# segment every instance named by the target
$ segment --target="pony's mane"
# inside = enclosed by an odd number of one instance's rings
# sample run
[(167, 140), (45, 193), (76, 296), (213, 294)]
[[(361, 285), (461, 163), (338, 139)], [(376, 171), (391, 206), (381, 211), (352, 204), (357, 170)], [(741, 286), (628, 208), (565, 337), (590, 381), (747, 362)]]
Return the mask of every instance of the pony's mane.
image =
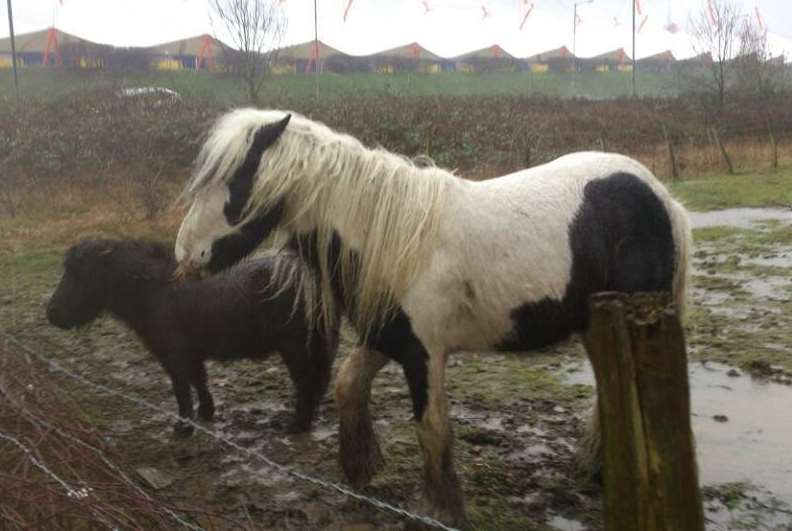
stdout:
[(177, 266), (172, 247), (159, 242), (144, 240), (98, 240), (84, 240), (73, 246), (67, 251), (65, 264), (67, 268), (72, 267), (91, 268), (95, 267), (102, 261), (112, 260), (113, 271), (121, 277), (168, 282), (171, 279)]
[[(282, 202), (287, 216), (281, 225), (291, 231), (315, 231), (321, 278), (322, 318), (330, 323), (336, 310), (330, 280), (334, 273), (340, 275), (348, 308), (354, 309), (353, 316), (359, 330), (366, 334), (377, 328), (395, 311), (401, 298), (417, 275), (427, 264), (436, 236), (446, 188), (456, 177), (449, 172), (432, 166), (418, 167), (410, 160), (381, 148), (370, 149), (351, 136), (335, 132), (325, 125), (293, 113), (291, 121), (278, 141), (265, 151), (258, 169), (252, 194), (245, 208), (243, 223), (262, 212)], [(244, 158), (257, 128), (283, 119), (284, 112), (240, 109), (221, 117), (213, 129), (197, 160), (195, 171), (182, 196), (189, 201), (208, 188), (227, 184)], [(334, 232), (341, 227), (356, 227), (360, 234), (359, 248), (353, 249), (344, 240), (336, 263), (330, 263)]]

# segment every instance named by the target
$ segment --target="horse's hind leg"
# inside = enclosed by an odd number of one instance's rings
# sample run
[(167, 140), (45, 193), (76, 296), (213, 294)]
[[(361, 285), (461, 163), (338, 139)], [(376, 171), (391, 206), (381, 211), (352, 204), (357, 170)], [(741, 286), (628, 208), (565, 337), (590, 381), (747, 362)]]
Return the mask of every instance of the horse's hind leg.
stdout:
[[(599, 405), (595, 394), (595, 400), (589, 417), (584, 428), (584, 433), (575, 455), (574, 462), (574, 471), (576, 475), (589, 480), (595, 479), (599, 476), (602, 466), (602, 440), (601, 425), (599, 417)], [(589, 345), (588, 333), (585, 332), (582, 337), (584, 345), (588, 355)]]
[[(415, 421), (424, 461), (424, 475), (423, 512), (440, 521), (462, 529), (467, 526), (462, 489), (453, 465), (453, 435), (449, 419), (444, 379), (445, 375), (446, 354), (440, 353), (428, 356), (428, 373), (425, 379), (421, 378), (420, 372), (427, 369), (408, 364), (403, 366), (411, 391), (416, 416)], [(420, 403), (425, 398), (425, 407), (421, 408)], [(425, 389), (419, 389), (422, 382)]]
[(372, 381), (380, 369), (388, 362), (388, 358), (378, 352), (369, 350), (361, 346), (350, 354), (344, 361), (338, 373), (335, 392), (340, 425), (339, 429), (340, 459), (341, 466), (350, 483), (356, 487), (366, 485), (381, 467), (384, 461), (372, 424), (369, 406)]

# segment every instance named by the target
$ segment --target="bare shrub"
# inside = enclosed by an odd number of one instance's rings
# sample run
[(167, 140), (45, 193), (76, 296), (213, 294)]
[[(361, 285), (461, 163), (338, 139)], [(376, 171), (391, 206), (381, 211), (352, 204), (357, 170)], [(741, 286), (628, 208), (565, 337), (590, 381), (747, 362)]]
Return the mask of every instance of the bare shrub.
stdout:
[(258, 105), (261, 88), (270, 75), (272, 67), (276, 60), (281, 41), (286, 29), (286, 20), (284, 12), (276, 0), (211, 0), (210, 5), (215, 19), (230, 37), (232, 47), (223, 48), (223, 60), (230, 71), (242, 79), (246, 87), (249, 102), (254, 105)]
[(703, 76), (690, 76), (690, 81), (714, 101), (718, 111), (724, 110), (727, 94), (727, 90), (732, 80), (733, 59), (738, 50), (743, 16), (741, 7), (732, 0), (711, 0), (689, 19), (690, 32), (693, 39), (693, 46), (697, 53), (708, 58), (707, 71)]

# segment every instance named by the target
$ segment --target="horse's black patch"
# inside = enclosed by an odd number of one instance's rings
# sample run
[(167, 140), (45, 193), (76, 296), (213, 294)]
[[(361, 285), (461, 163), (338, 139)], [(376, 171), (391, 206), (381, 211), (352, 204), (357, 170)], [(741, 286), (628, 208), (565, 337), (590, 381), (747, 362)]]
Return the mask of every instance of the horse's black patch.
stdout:
[(228, 185), (230, 197), (224, 208), (224, 214), (228, 222), (233, 226), (240, 222), (244, 208), (250, 197), (254, 181), (255, 174), (265, 150), (274, 144), (280, 136), (289, 122), (291, 115), (287, 115), (284, 119), (275, 123), (260, 127), (254, 134), (254, 138), (243, 162), (236, 170)]
[(369, 349), (376, 350), (399, 363), (402, 367), (410, 390), (415, 420), (420, 421), (423, 416), (428, 398), (427, 366), (428, 360), (428, 353), (422, 343), (413, 332), (409, 317), (400, 307), (393, 317), (376, 332), (369, 335), (366, 340), (366, 345)]
[(676, 258), (671, 222), (664, 205), (647, 184), (634, 175), (620, 172), (605, 178), (589, 182), (584, 189), (584, 197), (581, 206), (569, 228), (569, 241), (572, 253), (571, 280), (561, 301), (548, 298), (516, 307), (511, 313), (515, 328), (514, 335), (498, 346), (502, 350), (525, 350), (544, 347), (585, 329), (588, 323), (588, 295), (602, 291), (638, 292), (643, 291), (668, 291), (672, 289)]
[[(427, 370), (428, 354), (424, 346), (413, 332), (409, 316), (399, 307), (391, 319), (377, 330), (366, 334), (362, 331), (358, 331), (365, 340), (365, 345), (369, 349), (378, 351), (401, 365), (410, 390), (414, 414), (417, 421), (422, 418), (428, 398)], [(344, 309), (353, 322), (356, 310), (354, 302), (345, 296), (338, 268), (340, 254), (343, 242), (338, 233), (334, 231), (328, 253), (331, 272), (331, 284), (337, 301), (346, 303)], [(301, 255), (304, 261), (309, 265), (316, 275), (320, 274), (316, 232), (294, 237), (289, 246)], [(354, 268), (360, 268), (359, 261), (355, 254), (352, 260)]]
[(223, 270), (235, 264), (247, 256), (268, 236), (281, 220), (283, 212), (283, 205), (282, 201), (266, 212), (260, 215), (238, 228), (236, 232), (230, 234), (213, 242), (211, 250), (211, 257), (206, 269), (213, 273)]

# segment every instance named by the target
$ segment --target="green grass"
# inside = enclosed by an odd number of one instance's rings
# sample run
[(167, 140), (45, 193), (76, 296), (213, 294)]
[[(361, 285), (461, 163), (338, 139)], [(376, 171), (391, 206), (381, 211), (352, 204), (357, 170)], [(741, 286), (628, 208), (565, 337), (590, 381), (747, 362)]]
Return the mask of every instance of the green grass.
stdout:
[(783, 207), (792, 205), (792, 168), (784, 168), (776, 172), (750, 173), (734, 175), (715, 175), (693, 180), (672, 182), (671, 188), (675, 196), (682, 200), (689, 210), (700, 211), (739, 207), (761, 207), (770, 206)]
[[(348, 74), (322, 73), (318, 78), (320, 97), (346, 97), (357, 92), (422, 96), (438, 94), (451, 95), (490, 95), (495, 94), (538, 95), (566, 98), (609, 99), (631, 95), (631, 74), (622, 72), (597, 73), (589, 72), (580, 74), (547, 72), (543, 73), (520, 72), (480, 73), (441, 72), (433, 74), (405, 73), (388, 74), (368, 73), (354, 73)], [(245, 101), (245, 94), (241, 84), (231, 75), (186, 71), (131, 72), (127, 73), (62, 69), (23, 68), (20, 72), (20, 90), (26, 97), (54, 98), (70, 92), (106, 87), (127, 86), (162, 86), (174, 89), (185, 97), (235, 104)], [(263, 91), (265, 100), (273, 96), (296, 98), (313, 97), (316, 91), (316, 76), (299, 74), (272, 77), (265, 85)], [(639, 94), (643, 96), (673, 96), (682, 89), (677, 74), (642, 72), (638, 79)], [(0, 93), (9, 98), (13, 93), (12, 74), (7, 70), (0, 70)]]

